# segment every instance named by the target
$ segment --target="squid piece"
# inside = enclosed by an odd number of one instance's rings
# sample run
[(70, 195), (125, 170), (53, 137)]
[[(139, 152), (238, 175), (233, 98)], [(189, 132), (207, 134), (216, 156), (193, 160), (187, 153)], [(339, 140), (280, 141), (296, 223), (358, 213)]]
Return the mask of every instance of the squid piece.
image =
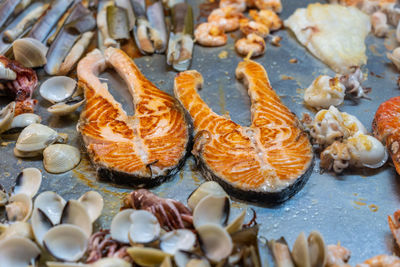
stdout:
[(304, 99), (305, 105), (316, 108), (328, 108), (331, 106), (337, 106), (343, 103), (345, 94), (345, 88), (343, 84), (341, 84), (338, 77), (333, 78), (329, 76), (325, 75), (321, 75), (315, 79), (311, 85), (305, 90)]

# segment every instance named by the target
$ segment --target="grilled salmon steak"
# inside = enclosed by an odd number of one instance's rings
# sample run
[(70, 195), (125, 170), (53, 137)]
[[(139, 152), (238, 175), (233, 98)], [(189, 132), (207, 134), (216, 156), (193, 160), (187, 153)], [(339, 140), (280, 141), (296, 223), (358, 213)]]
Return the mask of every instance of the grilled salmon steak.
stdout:
[[(118, 183), (124, 183), (139, 186), (153, 186), (159, 184), (169, 176), (173, 175), (183, 163), (189, 149), (191, 129), (185, 116), (185, 111), (176, 99), (155, 87), (140, 71), (132, 60), (121, 50), (113, 48), (107, 48), (104, 57), (99, 50), (93, 51), (80, 61), (77, 69), (80, 86), (84, 89), (86, 104), (81, 115), (78, 128), (82, 136), (90, 158), (95, 167), (100, 178), (109, 179)], [(106, 84), (102, 84), (97, 76), (106, 69), (108, 65), (113, 67), (125, 81), (133, 98), (135, 116), (128, 116), (121, 106), (113, 97), (108, 90)]]
[(289, 198), (302, 188), (309, 176), (313, 160), (313, 150), (307, 135), (300, 129), (298, 120), (294, 114), (284, 105), (271, 87), (266, 71), (261, 65), (253, 61), (247, 60), (238, 64), (236, 75), (238, 79), (243, 79), (248, 88), (251, 101), (252, 122), (250, 127), (243, 127), (224, 117), (214, 113), (200, 97), (196, 90), (202, 86), (203, 80), (201, 74), (195, 71), (188, 71), (178, 74), (175, 79), (174, 90), (175, 94), (191, 116), (194, 124), (195, 138), (193, 152), (202, 173), (207, 180), (216, 180), (229, 192), (235, 197), (255, 202), (281, 202)]

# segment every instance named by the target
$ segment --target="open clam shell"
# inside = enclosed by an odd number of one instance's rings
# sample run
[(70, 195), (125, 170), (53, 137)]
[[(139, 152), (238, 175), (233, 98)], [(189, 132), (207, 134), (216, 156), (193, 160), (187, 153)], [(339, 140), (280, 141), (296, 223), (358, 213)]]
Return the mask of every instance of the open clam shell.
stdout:
[(17, 194), (10, 197), (9, 202), (5, 207), (8, 220), (11, 222), (15, 222), (20, 221), (24, 222), (28, 220), (32, 212), (32, 207), (33, 207), (31, 198), (28, 195), (20, 193), (22, 194)]
[(218, 196), (210, 195), (205, 197), (198, 203), (193, 212), (193, 224), (196, 229), (200, 226), (206, 224), (213, 223), (221, 225), (226, 225), (229, 218), (230, 208), (230, 202), (229, 197), (225, 196)]
[(66, 172), (76, 167), (79, 163), (81, 159), (80, 152), (77, 148), (69, 145), (63, 144), (54, 144), (45, 148), (43, 152), (43, 161), (44, 167), (48, 172), (57, 174)]
[(204, 224), (196, 228), (197, 232), (199, 236), (199, 240), (200, 246), (205, 255), (210, 261), (215, 262), (219, 262), (224, 259), (228, 257), (231, 253), (233, 249), (233, 243), (231, 238), (227, 231), (221, 226), (217, 224), (212, 223), (208, 224)]
[(209, 195), (220, 196), (225, 196), (227, 195), (223, 188), (216, 182), (214, 181), (208, 181), (203, 183), (198, 187), (198, 188), (191, 193), (187, 201), (189, 207), (193, 210), (200, 200)]
[(314, 231), (313, 233), (312, 231), (307, 239), (304, 232), (300, 233), (293, 246), (292, 253), (293, 260), (297, 266), (302, 267), (310, 267), (325, 266), (327, 258), (327, 250), (323, 239), (320, 233)]
[(71, 261), (73, 262), (79, 260), (85, 253), (87, 249), (88, 243), (88, 237), (84, 231), (79, 227), (75, 225), (67, 224), (61, 224), (50, 229), (45, 235), (43, 239), (43, 243), (48, 252), (57, 259), (63, 261)]
[(274, 258), (276, 266), (279, 267), (295, 267), (289, 248), (285, 239), (283, 237), (277, 240), (272, 240), (268, 242), (268, 246), (269, 246)]
[(15, 109), (15, 102), (13, 101), (5, 107), (0, 111), (0, 133), (1, 133), (9, 129), (12, 123), (14, 117)]
[(40, 187), (42, 180), (42, 175), (39, 169), (35, 168), (25, 168), (17, 177), (15, 184), (13, 188), (13, 195), (20, 194), (22, 193), (27, 195), (31, 198), (37, 193)]
[(72, 113), (76, 111), (85, 101), (86, 100), (81, 98), (83, 97), (78, 97), (75, 99), (73, 98), (69, 100), (57, 103), (51, 106), (46, 110), (54, 115), (60, 116), (64, 116)]
[(87, 236), (90, 236), (92, 233), (92, 223), (88, 213), (85, 208), (79, 201), (75, 200), (69, 200), (64, 207), (61, 217), (61, 219), (60, 223), (63, 224), (70, 224), (75, 225), (82, 229)]
[(49, 218), (53, 225), (56, 225), (60, 223), (61, 216), (66, 202), (63, 198), (56, 193), (51, 191), (47, 191), (43, 192), (37, 196), (34, 202), (34, 208), (42, 210), (48, 218)]
[(14, 236), (0, 241), (0, 267), (11, 267), (9, 266), (17, 267), (25, 267), (33, 263), (40, 253), (40, 250), (36, 244), (32, 241), (26, 238), (18, 236)]
[(211, 267), (211, 266), (207, 259), (201, 256), (191, 252), (187, 251), (180, 250), (175, 253), (174, 258), (175, 264), (176, 262), (177, 267)]
[(12, 134), (19, 133), (26, 127), (32, 124), (41, 122), (41, 118), (40, 116), (33, 113), (24, 113), (14, 117), (10, 126), (3, 134)]
[(124, 260), (119, 258), (104, 258), (102, 259), (101, 259), (92, 264), (91, 263), (91, 267), (130, 267), (133, 265)]
[(13, 44), (13, 52), (16, 60), (24, 66), (28, 68), (40, 67), (45, 65), (47, 61), (46, 55), (48, 48), (38, 40), (31, 38), (22, 38), (14, 41)]
[(235, 233), (236, 232), (242, 229), (243, 224), (246, 214), (247, 209), (245, 209), (227, 225), (225, 229), (226, 229), (229, 234)]
[(141, 266), (147, 267), (158, 266), (163, 262), (166, 257), (171, 257), (171, 255), (162, 251), (158, 249), (146, 247), (132, 247), (127, 249), (128, 254), (129, 254), (136, 264), (138, 264)]
[(76, 81), (73, 79), (66, 76), (56, 76), (46, 80), (41, 86), (39, 90), (41, 96), (50, 102), (54, 104), (60, 102), (65, 101), (71, 97), (74, 93), (76, 89)]
[(196, 243), (196, 238), (195, 234), (191, 231), (186, 229), (179, 229), (172, 231), (168, 232), (161, 236), (160, 241), (160, 248), (165, 252), (170, 254), (175, 255), (178, 250), (192, 250)]
[(134, 210), (130, 216), (131, 224), (129, 228), (129, 232), (128, 236), (130, 241), (134, 244), (139, 243), (150, 243), (158, 239), (160, 235), (161, 228), (159, 223), (156, 217), (151, 213), (145, 210)]
[(33, 235), (32, 228), (30, 224), (26, 222), (17, 222), (7, 226), (0, 236), (0, 240), (6, 239), (11, 237), (14, 236), (18, 236), (26, 238), (31, 240), (33, 239)]
[(33, 233), (36, 241), (39, 245), (43, 247), (43, 239), (45, 235), (54, 225), (45, 213), (40, 209), (39, 208), (35, 208), (32, 213), (31, 222)]
[(78, 200), (85, 208), (88, 213), (92, 223), (100, 216), (104, 205), (103, 197), (97, 192), (95, 191), (88, 191), (79, 198)]
[(110, 228), (110, 232), (112, 239), (113, 239), (119, 242), (127, 244), (129, 243), (129, 230), (132, 223), (130, 215), (131, 216), (135, 210), (133, 209), (127, 209), (120, 212), (115, 216), (113, 217)]

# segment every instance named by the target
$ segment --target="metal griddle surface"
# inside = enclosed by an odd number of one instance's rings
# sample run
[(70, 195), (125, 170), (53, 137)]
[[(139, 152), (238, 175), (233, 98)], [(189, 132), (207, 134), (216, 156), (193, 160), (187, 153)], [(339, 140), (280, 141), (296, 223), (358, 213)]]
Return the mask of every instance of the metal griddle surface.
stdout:
[[(339, 242), (353, 253), (350, 262), (353, 266), (376, 254), (393, 253), (396, 249), (387, 224), (387, 215), (391, 214), (400, 207), (400, 181), (393, 168), (388, 164), (377, 170), (369, 170), (363, 169), (348, 171), (338, 177), (330, 173), (320, 174), (318, 159), (310, 178), (304, 188), (292, 198), (281, 205), (262, 207), (235, 201), (234, 208), (234, 215), (245, 207), (253, 207), (257, 213), (257, 220), (260, 224), (260, 235), (270, 239), (277, 239), (283, 235), (291, 246), (300, 232), (320, 231), (329, 245)], [(82, 148), (82, 161), (76, 169), (60, 175), (49, 174), (44, 170), (41, 159), (18, 159), (13, 155), (14, 141), (0, 146), (0, 182), (9, 189), (22, 169), (28, 167), (37, 167), (43, 171), (43, 182), (39, 192), (50, 190), (57, 192), (66, 199), (77, 198), (86, 191), (95, 190), (103, 195), (105, 202), (104, 214), (96, 223), (96, 227), (108, 227), (113, 216), (118, 212), (123, 195), (133, 189), (97, 180), (93, 169), (84, 150)], [(199, 93), (216, 113), (223, 114), (228, 113), (234, 121), (243, 125), (250, 125), (250, 100), (244, 87), (235, 78), (234, 74), (236, 66), (242, 59), (234, 52), (234, 36), (230, 35), (228, 45), (218, 48), (206, 48), (195, 45), (192, 68), (199, 71), (204, 77), (204, 87)], [(280, 48), (268, 45), (266, 54), (256, 60), (266, 68), (272, 85), (286, 105), (299, 117), (305, 112), (313, 113), (304, 107), (301, 94), (317, 76), (322, 74), (335, 75), (330, 69), (311, 55), (308, 51), (299, 44), (291, 33), (285, 30), (274, 33), (283, 37)], [(357, 103), (347, 100), (339, 109), (358, 117), (363, 124), (370, 130), (374, 114), (380, 103), (399, 94), (396, 82), (398, 74), (385, 55), (387, 48), (394, 49), (395, 41), (378, 39), (370, 34), (367, 39), (368, 64), (362, 70), (369, 75), (363, 86), (373, 88), (369, 95), (372, 100), (362, 99)], [(152, 190), (163, 197), (173, 198), (186, 203), (186, 198), (204, 179), (196, 169), (194, 161), (191, 156), (181, 171), (167, 182)], [(166, 66), (164, 54), (134, 59), (145, 76), (163, 90), (173, 95), (173, 78), (177, 74)], [(79, 116), (79, 112), (68, 117), (61, 118), (50, 116), (46, 109), (50, 104), (41, 98), (37, 89), (34, 94), (34, 98), (39, 99), (37, 110), (44, 123), (60, 132), (69, 133), (69, 144), (81, 147), (81, 141), (75, 129)], [(101, 76), (107, 78), (110, 90), (117, 100), (121, 102), (128, 114), (133, 114), (131, 99), (126, 87), (118, 76), (110, 70)], [(283, 0), (283, 11), (280, 18), (285, 19), (298, 8), (317, 1), (294, 0)], [(196, 18), (199, 12), (198, 7), (200, 1), (192, 0)], [(217, 56), (223, 51), (229, 52), (225, 60)], [(291, 58), (297, 58), (298, 64), (288, 63)], [(3, 106), (7, 100), (1, 99)], [(251, 218), (251, 210), (247, 216)]]

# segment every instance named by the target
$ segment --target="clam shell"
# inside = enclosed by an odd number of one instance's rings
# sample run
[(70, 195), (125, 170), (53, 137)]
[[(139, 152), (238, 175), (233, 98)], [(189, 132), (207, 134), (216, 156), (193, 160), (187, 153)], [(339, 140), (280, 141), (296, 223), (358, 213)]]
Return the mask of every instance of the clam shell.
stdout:
[(149, 243), (154, 241), (158, 239), (160, 235), (161, 228), (159, 223), (156, 217), (151, 213), (145, 210), (134, 210), (130, 216), (131, 226), (130, 224), (128, 237), (132, 244), (139, 243)]
[(73, 262), (79, 260), (85, 253), (87, 249), (88, 243), (88, 235), (79, 227), (75, 225), (65, 224), (61, 224), (50, 229), (45, 235), (43, 239), (43, 243), (48, 252), (57, 259), (63, 261), (71, 261)]
[(41, 117), (33, 113), (24, 113), (14, 117), (12, 121), (11, 125), (9, 129), (22, 128), (24, 128), (32, 124), (41, 122)]
[(4, 206), (8, 201), (8, 197), (9, 197), (7, 192), (4, 187), (0, 184), (0, 207)]
[(33, 233), (36, 241), (42, 248), (43, 246), (43, 239), (46, 233), (54, 226), (50, 219), (48, 217), (41, 209), (35, 208), (32, 213), (31, 222)]
[(129, 230), (132, 222), (130, 218), (131, 214), (136, 210), (131, 209), (127, 209), (120, 212), (116, 215), (113, 217), (110, 228), (110, 232), (112, 239), (125, 244), (129, 243)]
[(29, 152), (24, 152), (17, 150), (19, 149), (14, 148), (14, 150), (13, 151), (15, 156), (19, 158), (32, 158), (37, 157), (42, 155), (42, 150)]
[(18, 222), (8, 225), (2, 234), (0, 236), (0, 240), (10, 238), (8, 237), (16, 236), (20, 236), (29, 239), (33, 240), (33, 235), (32, 228), (30, 224), (26, 222)]
[(216, 182), (214, 181), (209, 181), (202, 183), (198, 188), (191, 193), (187, 201), (188, 202), (188, 206), (193, 210), (200, 200), (209, 195), (220, 196), (225, 196), (227, 195), (223, 188)]
[(69, 200), (64, 207), (61, 217), (61, 221), (59, 222), (62, 224), (70, 224), (75, 225), (82, 229), (87, 236), (90, 236), (92, 233), (92, 223), (90, 218), (85, 208), (79, 201), (75, 200)]
[(44, 167), (48, 172), (57, 174), (66, 172), (76, 167), (79, 163), (81, 158), (80, 151), (76, 148), (72, 146), (64, 144), (55, 144), (49, 146), (44, 149), (43, 154), (43, 161)]
[(92, 223), (100, 216), (104, 205), (103, 197), (97, 192), (95, 191), (88, 191), (79, 198), (78, 200), (85, 208), (88, 213)]
[(157, 266), (159, 265), (163, 262), (166, 257), (170, 257), (171, 255), (162, 251), (158, 249), (146, 247), (132, 247), (127, 249), (128, 254), (129, 254), (134, 261), (136, 263), (140, 265), (140, 266), (149, 267)]
[(39, 90), (41, 96), (45, 99), (54, 104), (60, 102), (64, 101), (71, 97), (74, 93), (76, 89), (76, 81), (73, 79), (66, 76), (56, 76), (48, 79), (42, 84)]
[(51, 191), (47, 191), (43, 192), (37, 196), (34, 202), (34, 208), (37, 209), (41, 209), (46, 215), (49, 218), (53, 225), (56, 225), (60, 223), (62, 212), (66, 203), (66, 201), (60, 196), (56, 193)]
[(309, 253), (308, 242), (306, 236), (304, 232), (301, 232), (297, 238), (293, 246), (292, 253), (293, 261), (295, 262), (296, 266), (300, 266), (301, 267), (306, 266), (310, 267), (310, 257)]
[(13, 194), (20, 194), (22, 193), (27, 195), (31, 198), (37, 193), (40, 187), (42, 180), (42, 175), (39, 169), (35, 168), (25, 168), (17, 177), (14, 188), (13, 189)]
[(22, 194), (17, 194), (10, 197), (9, 202), (6, 206), (5, 208), (6, 208), (7, 217), (10, 222), (15, 222), (20, 221), (24, 222), (28, 220), (32, 212), (32, 201), (31, 199), (28, 195), (20, 193)]
[(12, 123), (14, 117), (15, 109), (15, 102), (13, 101), (5, 107), (0, 111), (0, 133), (1, 133), (9, 129)]
[(209, 223), (211, 224), (205, 224), (200, 226), (196, 229), (199, 236), (199, 240), (200, 246), (206, 257), (213, 262), (219, 262), (224, 259), (228, 257), (231, 253), (233, 248), (233, 243), (231, 238), (227, 231), (221, 226), (217, 224)]
[(314, 231), (309, 234), (308, 238), (308, 242), (310, 259), (311, 266), (314, 267), (325, 266), (327, 259), (327, 249), (324, 242), (322, 235), (318, 232)]
[(236, 232), (242, 229), (243, 224), (246, 214), (247, 209), (244, 209), (236, 218), (231, 221), (225, 229), (226, 229), (229, 234), (235, 233)]
[(0, 241), (0, 267), (11, 267), (9, 266), (18, 267), (25, 267), (32, 263), (40, 254), (40, 250), (36, 244), (32, 241), (26, 238), (18, 236), (14, 236)]
[(225, 196), (219, 196), (209, 195), (205, 197), (198, 203), (193, 212), (193, 224), (196, 229), (200, 226), (206, 224), (212, 223), (222, 225), (226, 225), (229, 218), (230, 208), (230, 202), (229, 197)]
[(47, 261), (46, 264), (47, 267), (93, 267), (93, 265), (89, 264), (78, 263), (66, 262), (59, 262)]
[(44, 66), (47, 62), (46, 55), (48, 48), (38, 40), (31, 38), (22, 38), (14, 41), (13, 44), (13, 52), (16, 60), (21, 63), (24, 67), (31, 68)]
[(92, 264), (91, 263), (91, 267), (130, 267), (133, 265), (119, 258), (104, 258), (102, 259), (101, 259)]
[(160, 240), (160, 248), (165, 252), (170, 254), (175, 255), (178, 250), (192, 250), (196, 242), (196, 238), (195, 234), (191, 231), (186, 229), (179, 229), (172, 231), (168, 232), (161, 237)]
[(187, 251), (180, 250), (175, 253), (174, 258), (175, 264), (176, 262), (177, 267), (211, 267), (210, 262), (209, 264), (208, 260), (201, 256)]
[(54, 115), (60, 116), (64, 116), (72, 113), (76, 111), (85, 101), (86, 100), (81, 100), (81, 101), (69, 103), (69, 101), (63, 102), (58, 103), (51, 106), (46, 110)]

